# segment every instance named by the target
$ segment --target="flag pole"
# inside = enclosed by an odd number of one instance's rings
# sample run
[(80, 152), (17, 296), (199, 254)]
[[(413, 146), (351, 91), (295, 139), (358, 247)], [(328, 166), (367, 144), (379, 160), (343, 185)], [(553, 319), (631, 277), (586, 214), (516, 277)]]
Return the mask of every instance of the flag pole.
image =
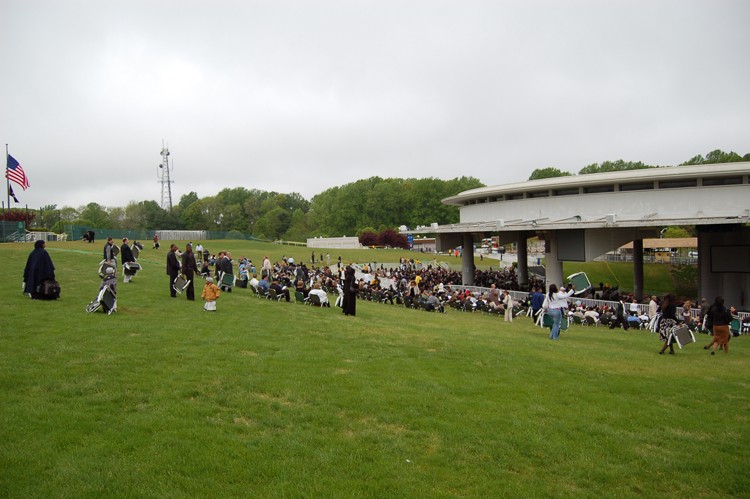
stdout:
[(9, 209), (10, 207), (10, 190), (8, 170), (8, 158), (9, 154), (8, 149), (8, 145), (6, 142), (6, 186), (7, 204)]

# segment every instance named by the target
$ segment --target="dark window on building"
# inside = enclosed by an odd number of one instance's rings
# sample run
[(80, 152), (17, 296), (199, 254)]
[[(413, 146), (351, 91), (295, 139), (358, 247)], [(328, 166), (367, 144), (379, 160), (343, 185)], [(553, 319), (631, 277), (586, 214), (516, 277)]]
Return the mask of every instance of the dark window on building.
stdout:
[(604, 186), (594, 186), (585, 188), (585, 193), (589, 194), (598, 193), (603, 193), (614, 192), (614, 185), (606, 185)]
[(649, 182), (645, 183), (620, 184), (620, 191), (627, 191), (646, 190), (655, 188), (653, 182)]
[(555, 191), (554, 190), (554, 195), (557, 196), (562, 196), (575, 195), (579, 194), (579, 188), (573, 188), (569, 189), (563, 189)]
[(511, 194), (513, 195), (508, 195), (505, 197), (509, 200), (517, 200), (524, 199), (524, 198), (523, 194)]
[(728, 178), (704, 178), (702, 184), (704, 186), (710, 186), (733, 185), (742, 184), (742, 177), (732, 177)]
[(528, 197), (535, 198), (542, 198), (549, 197), (549, 193), (548, 191), (545, 191), (541, 192), (530, 193), (528, 196)]
[(661, 189), (680, 188), (697, 187), (697, 179), (688, 179), (690, 180), (666, 181), (662, 182), (661, 180), (659, 183), (659, 188)]

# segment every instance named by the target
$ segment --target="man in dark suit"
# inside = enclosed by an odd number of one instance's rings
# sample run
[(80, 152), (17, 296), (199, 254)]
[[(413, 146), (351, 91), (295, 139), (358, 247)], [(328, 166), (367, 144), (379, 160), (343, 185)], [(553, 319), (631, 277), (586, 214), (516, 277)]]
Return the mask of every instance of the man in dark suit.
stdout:
[(113, 264), (116, 268), (117, 263), (114, 252), (114, 245), (112, 237), (108, 237), (107, 242), (104, 247), (103, 258), (109, 264)]
[(174, 244), (172, 244), (169, 251), (167, 255), (167, 265), (166, 272), (170, 277), (170, 297), (176, 297), (176, 292), (174, 288), (174, 282), (179, 274), (180, 270), (180, 266), (175, 253), (177, 250), (177, 246)]
[[(233, 266), (230, 252), (226, 252), (224, 256), (217, 264), (218, 268), (222, 271), (222, 277), (224, 274), (233, 275)], [(222, 286), (220, 282), (219, 288), (224, 291), (231, 292), (232, 288), (228, 286)]]
[(274, 277), (272, 283), (269, 287), (274, 290), (276, 291), (277, 296), (282, 296), (282, 294), (285, 298), (286, 302), (290, 302), (290, 295), (288, 289), (282, 289), (278, 282), (278, 277)]
[[(122, 262), (123, 264), (123, 269), (125, 264), (135, 262), (135, 258), (129, 245), (129, 239), (126, 237), (122, 239), (123, 243), (121, 249), (120, 248)], [(132, 276), (125, 274), (124, 269), (123, 271), (123, 283), (131, 282)]]

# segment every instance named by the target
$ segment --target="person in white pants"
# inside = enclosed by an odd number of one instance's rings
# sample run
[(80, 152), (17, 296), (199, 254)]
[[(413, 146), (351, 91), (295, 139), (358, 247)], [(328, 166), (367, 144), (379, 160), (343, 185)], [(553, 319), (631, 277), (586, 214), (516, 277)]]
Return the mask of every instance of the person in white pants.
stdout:
[(504, 292), (503, 303), (505, 306), (505, 311), (504, 320), (507, 322), (513, 322), (513, 300), (508, 291), (506, 289)]

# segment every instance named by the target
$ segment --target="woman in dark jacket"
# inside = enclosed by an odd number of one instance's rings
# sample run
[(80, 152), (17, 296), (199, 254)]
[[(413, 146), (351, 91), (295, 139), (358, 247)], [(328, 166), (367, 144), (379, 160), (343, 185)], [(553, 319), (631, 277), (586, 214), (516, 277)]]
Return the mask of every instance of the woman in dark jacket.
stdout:
[(665, 343), (659, 354), (663, 354), (668, 346), (670, 350), (669, 354), (675, 354), (673, 346), (676, 340), (673, 338), (669, 341), (672, 330), (677, 325), (675, 297), (674, 293), (668, 293), (665, 297), (661, 306), (660, 309), (662, 316), (659, 326), (659, 339)]
[(355, 270), (350, 265), (346, 269), (343, 291), (344, 291), (342, 308), (345, 315), (355, 316), (356, 312), (356, 297), (358, 289), (354, 283), (355, 281)]
[(708, 349), (712, 346), (711, 356), (715, 354), (716, 346), (721, 345), (727, 355), (728, 351), (728, 343), (731, 336), (729, 326), (732, 320), (732, 314), (726, 309), (723, 297), (717, 296), (714, 303), (710, 308), (708, 314), (709, 320), (712, 326), (714, 336), (712, 342), (703, 349)]
[(195, 301), (194, 292), (194, 274), (198, 272), (196, 261), (193, 253), (191, 244), (187, 244), (186, 250), (182, 255), (182, 273), (189, 282), (186, 292), (187, 299), (191, 301)]
[(54, 280), (55, 276), (54, 272), (55, 268), (48, 253), (45, 248), (46, 244), (43, 240), (37, 240), (34, 245), (35, 249), (29, 254), (23, 276), (25, 285), (24, 292), (30, 295), (31, 299), (45, 299), (46, 297), (41, 293), (40, 286), (45, 280)]

